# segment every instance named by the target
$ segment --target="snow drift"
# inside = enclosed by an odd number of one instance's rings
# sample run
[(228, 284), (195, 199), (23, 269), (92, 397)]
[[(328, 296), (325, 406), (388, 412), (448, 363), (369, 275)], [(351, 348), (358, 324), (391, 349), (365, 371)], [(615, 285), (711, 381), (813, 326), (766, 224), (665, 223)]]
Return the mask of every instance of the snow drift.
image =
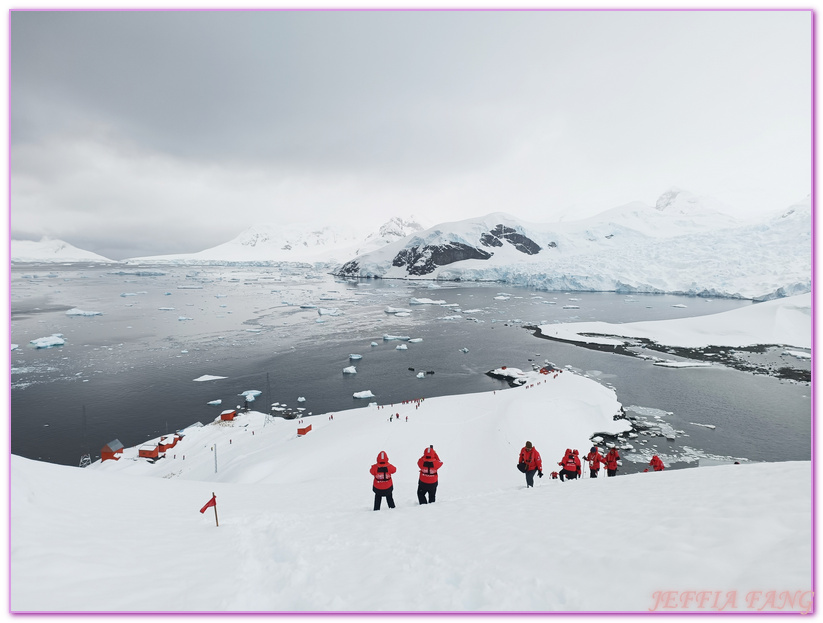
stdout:
[[(137, 448), (127, 448), (119, 461), (98, 462), (83, 470), (11, 457), (11, 609), (15, 612), (151, 612), (574, 611), (646, 611), (658, 604), (661, 591), (709, 591), (740, 595), (726, 610), (745, 610), (748, 591), (773, 589), (807, 594), (811, 587), (811, 472), (809, 463), (732, 465), (560, 483), (545, 477), (529, 490), (515, 464), (520, 447), (529, 439), (541, 453), (546, 475), (568, 446), (587, 451), (593, 433), (626, 431), (627, 421), (613, 418), (620, 406), (612, 390), (568, 371), (549, 376), (527, 371), (528, 383), (514, 389), (355, 409), (311, 418), (312, 431), (298, 438), (298, 423), (250, 412), (231, 421), (187, 428), (181, 441), (157, 462), (136, 457)], [(394, 478), (397, 509), (373, 512), (370, 467), (381, 450), (398, 469)], [(417, 506), (417, 458), (432, 443), (443, 461), (436, 505)], [(216, 493), (219, 529), (211, 508), (198, 512)]]

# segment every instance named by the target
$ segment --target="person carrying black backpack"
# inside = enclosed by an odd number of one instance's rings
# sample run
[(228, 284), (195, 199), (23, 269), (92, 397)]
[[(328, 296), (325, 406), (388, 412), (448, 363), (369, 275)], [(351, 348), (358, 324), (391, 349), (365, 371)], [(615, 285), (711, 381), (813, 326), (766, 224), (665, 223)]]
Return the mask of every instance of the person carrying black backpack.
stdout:
[[(435, 503), (436, 491), (438, 484), (438, 470), (443, 464), (431, 445), (425, 449), (423, 455), (418, 461), (418, 465), (420, 472), (417, 493), (419, 504)], [(428, 502), (425, 496), (428, 495)]]

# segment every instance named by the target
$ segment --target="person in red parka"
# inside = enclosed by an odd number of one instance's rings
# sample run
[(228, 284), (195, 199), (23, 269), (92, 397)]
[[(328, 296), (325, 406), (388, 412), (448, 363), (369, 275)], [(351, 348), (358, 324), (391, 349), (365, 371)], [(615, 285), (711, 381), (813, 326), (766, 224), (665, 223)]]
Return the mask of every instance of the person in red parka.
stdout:
[[(418, 466), (420, 470), (417, 493), (419, 504), (434, 503), (436, 496), (436, 491), (438, 484), (438, 471), (443, 463), (431, 445), (425, 449), (423, 455), (418, 461)], [(428, 502), (425, 496), (428, 494)]]
[(559, 475), (560, 480), (564, 482), (564, 478), (570, 479), (576, 479), (581, 470), (581, 465), (579, 456), (575, 455), (571, 449), (567, 449), (564, 457), (558, 464), (562, 468)]
[(655, 472), (659, 471), (663, 471), (665, 467), (663, 462), (658, 455), (654, 455), (649, 464), (651, 466), (652, 466)]
[(530, 441), (527, 441), (525, 445), (521, 450), (518, 461), (518, 468), (525, 473), (527, 487), (534, 487), (534, 475), (536, 471), (542, 479), (542, 460), (540, 454)]
[(589, 462), (590, 472), (590, 478), (597, 478), (601, 464), (605, 460), (595, 445), (585, 457), (585, 459)]
[(372, 465), (369, 472), (374, 476), (373, 489), (375, 494), (374, 505), (374, 511), (380, 510), (383, 497), (386, 497), (389, 508), (395, 508), (395, 504), (393, 498), (393, 484), (391, 475), (396, 472), (396, 467), (389, 463), (387, 455), (385, 451), (381, 451), (377, 457), (377, 463)]
[(607, 476), (612, 477), (616, 475), (618, 464), (617, 462), (620, 458), (616, 447), (612, 446), (609, 451), (605, 457), (604, 461), (607, 472)]

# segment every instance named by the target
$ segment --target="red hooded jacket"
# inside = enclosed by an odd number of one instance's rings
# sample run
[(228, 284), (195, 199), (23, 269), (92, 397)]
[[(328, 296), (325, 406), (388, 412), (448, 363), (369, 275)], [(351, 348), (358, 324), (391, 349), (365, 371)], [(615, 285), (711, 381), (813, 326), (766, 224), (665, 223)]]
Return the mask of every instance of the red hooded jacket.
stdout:
[(585, 458), (590, 464), (591, 470), (599, 470), (601, 463), (605, 461), (604, 457), (600, 454), (596, 447), (594, 450), (587, 454)]
[[(429, 484), (438, 482), (438, 476), (437, 472), (443, 464), (443, 462), (439, 460), (437, 453), (431, 448), (425, 448), (423, 455), (418, 461), (418, 466), (420, 470), (420, 474), (419, 478), (420, 482)], [(427, 462), (431, 463), (431, 466), (424, 466)]]
[(665, 467), (663, 461), (656, 454), (652, 459), (649, 464), (654, 468), (654, 471), (663, 471)]
[(605, 457), (604, 462), (607, 470), (616, 470), (618, 467), (617, 461), (621, 458), (620, 457), (616, 448), (612, 448)]
[(581, 465), (579, 457), (570, 452), (565, 455), (562, 460), (558, 464), (565, 470), (572, 473), (579, 473)]
[(533, 447), (528, 451), (524, 446), (521, 450), (518, 463), (527, 463), (527, 471), (536, 470), (542, 471), (542, 460), (538, 451)]
[[(393, 485), (391, 475), (396, 472), (396, 467), (389, 463), (387, 455), (385, 451), (381, 451), (377, 457), (377, 463), (370, 468), (370, 472), (374, 477), (373, 487), (377, 489), (384, 490), (391, 488)], [(378, 468), (386, 468), (384, 471)]]

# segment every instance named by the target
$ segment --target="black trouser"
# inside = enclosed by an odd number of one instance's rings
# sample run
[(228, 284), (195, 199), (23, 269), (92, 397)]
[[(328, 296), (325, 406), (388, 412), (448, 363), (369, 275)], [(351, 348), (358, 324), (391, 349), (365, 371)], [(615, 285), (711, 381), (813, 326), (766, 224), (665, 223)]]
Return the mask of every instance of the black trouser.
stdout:
[(590, 478), (597, 478), (598, 476), (599, 468), (597, 469), (590, 468)]
[(572, 471), (564, 469), (560, 471), (559, 477), (561, 481), (564, 481), (564, 475), (569, 480), (578, 478), (577, 477), (577, 471)]
[[(419, 480), (418, 484), (417, 495), (419, 504), (434, 503), (436, 496), (437, 482), (431, 483), (425, 483)], [(428, 494), (428, 501), (427, 503), (426, 494)]]
[(612, 477), (616, 475), (617, 468), (613, 469), (607, 469), (607, 475), (608, 477)]
[(528, 470), (525, 472), (526, 478), (527, 487), (533, 487), (534, 483), (534, 476), (537, 471), (538, 470), (534, 469), (532, 470)]
[(383, 490), (372, 487), (375, 494), (374, 507), (374, 511), (380, 510), (383, 496), (387, 499), (387, 501), (389, 508), (395, 508), (395, 504), (393, 498), (393, 485), (387, 489)]

